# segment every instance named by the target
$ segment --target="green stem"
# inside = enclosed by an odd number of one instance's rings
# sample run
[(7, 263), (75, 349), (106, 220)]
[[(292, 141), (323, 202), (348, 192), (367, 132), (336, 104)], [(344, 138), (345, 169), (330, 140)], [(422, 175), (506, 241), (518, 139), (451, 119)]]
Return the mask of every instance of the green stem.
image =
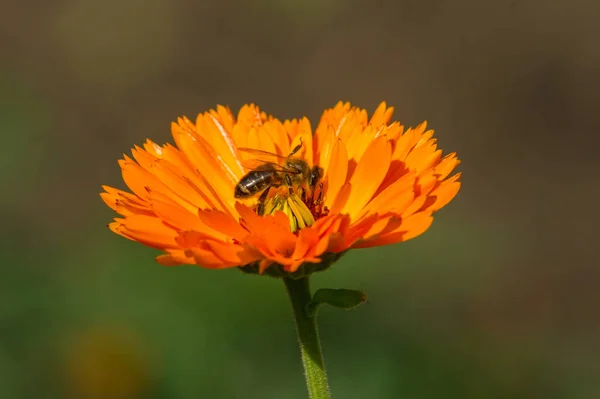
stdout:
[(311, 296), (309, 284), (309, 277), (304, 277), (300, 279), (283, 278), (291, 302), (296, 324), (296, 328), (301, 351), (301, 355), (305, 373), (305, 377), (310, 399), (331, 399), (321, 348), (316, 321), (316, 317), (310, 317), (306, 311), (306, 306), (311, 300)]

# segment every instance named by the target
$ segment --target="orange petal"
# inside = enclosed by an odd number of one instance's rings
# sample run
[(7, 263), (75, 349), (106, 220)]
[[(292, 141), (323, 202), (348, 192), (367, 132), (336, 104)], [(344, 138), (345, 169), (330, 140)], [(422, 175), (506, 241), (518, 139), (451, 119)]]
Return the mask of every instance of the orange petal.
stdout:
[(240, 224), (250, 232), (250, 236), (244, 239), (244, 243), (249, 243), (265, 254), (271, 256), (278, 254), (285, 256), (289, 256), (292, 254), (296, 244), (296, 237), (290, 230), (288, 217), (282, 212), (278, 211), (274, 215), (268, 216), (259, 216), (248, 207), (238, 203), (236, 206), (241, 218)]
[(365, 205), (370, 201), (387, 173), (390, 164), (391, 150), (391, 146), (385, 137), (380, 137), (371, 143), (357, 165), (356, 169), (350, 180), (353, 187), (360, 188), (352, 191), (341, 213), (348, 213), (354, 219), (360, 212)]
[(104, 192), (100, 194), (101, 198), (105, 203), (107, 205), (112, 209), (116, 211), (117, 207), (116, 202), (117, 197), (116, 196), (106, 192)]
[(290, 141), (286, 129), (285, 124), (283, 124), (278, 120), (274, 120), (264, 125), (264, 129), (268, 134), (276, 149), (276, 153), (280, 155), (287, 156), (291, 151), (290, 145)]
[(368, 231), (363, 234), (363, 238), (366, 240), (372, 239), (378, 237), (378, 236), (387, 234), (399, 228), (402, 223), (402, 219), (399, 215), (395, 214), (388, 214), (390, 215), (380, 217), (376, 222), (372, 224)]
[(319, 151), (318, 158), (315, 155), (315, 159), (318, 160), (318, 165), (323, 169), (325, 177), (329, 174), (330, 159), (336, 140), (334, 131), (332, 127), (327, 127), (322, 129), (319, 133), (319, 137), (316, 137), (316, 145)]
[(366, 248), (391, 244), (399, 242), (403, 242), (415, 237), (425, 232), (430, 226), (433, 221), (433, 218), (429, 212), (420, 212), (409, 217), (403, 220), (399, 228), (394, 231), (387, 234), (383, 235), (376, 239), (364, 242), (359, 242), (352, 246), (354, 248)]
[(272, 153), (276, 151), (274, 143), (272, 142), (268, 133), (263, 126), (253, 127), (249, 130), (247, 136), (247, 148), (257, 149), (268, 152)]
[(436, 197), (436, 199), (429, 209), (432, 211), (436, 211), (440, 209), (449, 203), (457, 194), (461, 187), (461, 183), (457, 181), (461, 174), (454, 175), (454, 177), (443, 183), (436, 189), (431, 192), (430, 195)]
[(122, 173), (122, 176), (125, 183), (131, 191), (139, 197), (144, 199), (148, 197), (146, 187), (150, 186), (164, 190), (164, 186), (157, 178), (141, 167), (130, 158), (125, 156), (124, 160), (119, 161)]
[(236, 244), (213, 239), (198, 231), (187, 231), (181, 232), (177, 239), (178, 244), (185, 249), (196, 249), (210, 251), (226, 265), (243, 265), (255, 260), (258, 260), (253, 256), (247, 256), (249, 255), (243, 246)]
[(414, 199), (414, 194), (413, 190), (415, 178), (413, 174), (407, 174), (376, 195), (364, 208), (360, 215), (362, 216), (371, 213), (381, 213), (389, 211), (400, 214), (405, 211), (405, 210)]
[(412, 203), (402, 212), (402, 217), (406, 218), (420, 211), (428, 200), (428, 196), (426, 195), (421, 195), (421, 196), (414, 198)]
[(124, 216), (131, 214), (140, 213), (146, 214), (147, 213), (152, 213), (147, 201), (143, 200), (136, 196), (126, 192), (107, 186), (101, 186), (106, 191), (100, 194), (103, 201), (113, 210)]
[(398, 140), (395, 147), (392, 159), (401, 161), (405, 161), (409, 153), (414, 147), (422, 136), (423, 132), (424, 132), (427, 125), (427, 121), (421, 122), (421, 124), (414, 128), (409, 128)]
[(195, 263), (203, 267), (213, 269), (219, 269), (240, 266), (237, 264), (224, 263), (222, 259), (216, 256), (212, 251), (208, 250), (193, 248), (195, 249), (186, 249), (186, 255), (194, 258)]
[(215, 155), (213, 149), (203, 142), (194, 132), (187, 130), (176, 124), (172, 124), (172, 131), (174, 139), (179, 147), (197, 168), (198, 173), (204, 176), (205, 180), (210, 184), (229, 211), (233, 213), (233, 197), (232, 193), (236, 183), (235, 178), (230, 176), (226, 170), (223, 163)]
[(160, 255), (156, 257), (156, 261), (160, 264), (164, 266), (175, 266), (184, 265), (195, 264), (195, 258), (186, 256), (185, 251), (177, 249), (177, 250), (168, 249), (166, 254)]
[(117, 218), (113, 219), (116, 221), (109, 223), (107, 227), (114, 233), (133, 241), (137, 241), (135, 239), (123, 233), (123, 223), (125, 219)]
[(238, 113), (237, 120), (239, 124), (254, 125), (261, 126), (268, 118), (265, 112), (261, 112), (259, 107), (252, 103), (250, 103), (241, 107)]
[(313, 135), (309, 119), (305, 117), (300, 120), (299, 127), (298, 137), (302, 139), (304, 150), (303, 159), (311, 166), (313, 166), (315, 161), (313, 149)]
[(436, 154), (435, 155), (437, 146), (434, 140), (425, 138), (433, 136), (433, 131), (429, 131), (424, 133), (417, 143), (408, 154), (405, 160), (407, 167), (411, 170), (421, 172), (434, 163), (440, 158), (441, 152)]
[(175, 147), (170, 144), (168, 144), (163, 147), (157, 145), (149, 140), (147, 140), (144, 147), (148, 152), (160, 159), (163, 159), (168, 162), (189, 185), (196, 190), (197, 194), (202, 198), (207, 207), (214, 207), (219, 201), (214, 198), (209, 192), (206, 181), (197, 171), (197, 166), (193, 165), (191, 161), (180, 151)]
[(333, 203), (331, 206), (330, 213), (335, 214), (342, 213), (341, 210), (345, 208), (351, 195), (353, 190), (351, 182), (346, 182), (341, 188), (338, 193), (337, 196), (333, 198)]
[(237, 241), (241, 242), (249, 235), (248, 231), (241, 226), (231, 215), (215, 210), (198, 210), (198, 216), (205, 225), (216, 231), (218, 231), (228, 236)]
[(390, 185), (397, 181), (401, 179), (408, 174), (414, 175), (414, 172), (409, 171), (404, 162), (402, 161), (392, 159), (389, 167), (388, 172), (377, 190), (375, 195), (378, 195), (380, 193)]
[(218, 121), (227, 132), (231, 132), (235, 123), (235, 119), (233, 114), (228, 106), (217, 105), (216, 111), (214, 110), (210, 110), (209, 113)]
[(356, 222), (351, 224), (348, 228), (343, 234), (344, 240), (344, 246), (347, 248), (351, 246), (356, 242), (361, 239), (365, 237), (365, 236), (376, 222), (380, 216), (376, 215), (369, 215)]
[(305, 228), (299, 231), (297, 243), (291, 258), (296, 260), (304, 258), (317, 244), (319, 240), (318, 232), (316, 230), (309, 228)]
[(404, 130), (404, 126), (402, 125), (398, 122), (393, 122), (393, 123), (387, 126), (385, 126), (385, 132), (382, 132), (389, 138), (387, 139), (391, 141), (394, 143), (393, 150), (395, 150), (395, 143), (398, 141), (402, 134)]
[(251, 209), (247, 206), (238, 202), (235, 206), (237, 211), (241, 218), (240, 223), (243, 226), (250, 232), (258, 232), (264, 227), (263, 222), (263, 217), (258, 215)]
[[(151, 188), (152, 190), (161, 192), (168, 196), (193, 212), (196, 207), (202, 206), (206, 206), (204, 199), (191, 189), (189, 182), (182, 177), (183, 174), (187, 174), (187, 170), (176, 166), (166, 159), (158, 158), (144, 150), (136, 146), (132, 151), (133, 156), (141, 168), (152, 175), (159, 182), (154, 182), (145, 186)], [(160, 156), (163, 153), (161, 149)]]
[(156, 216), (155, 212), (151, 209), (149, 205), (145, 204), (143, 205), (139, 205), (135, 202), (131, 202), (127, 200), (121, 198), (117, 198), (115, 202), (115, 211), (119, 214), (123, 216), (136, 215), (145, 215), (154, 217)]
[(345, 141), (348, 152), (348, 159), (358, 162), (364, 154), (367, 148), (371, 145), (375, 138), (376, 132), (377, 134), (377, 129), (372, 126), (368, 126), (364, 131), (362, 126), (358, 124), (354, 126), (354, 130)]
[(210, 236), (216, 238), (223, 238), (227, 236), (218, 233), (204, 224), (201, 219), (194, 214), (179, 206), (155, 199), (152, 202), (152, 208), (157, 216), (165, 222), (179, 230), (194, 230), (201, 231)]
[(261, 274), (269, 267), (274, 263), (274, 261), (270, 259), (264, 259), (260, 261), (259, 266), (259, 274)]
[(445, 179), (454, 169), (461, 162), (456, 157), (456, 153), (451, 153), (446, 155), (435, 168), (435, 173), (438, 177), (438, 179)]
[(437, 177), (433, 175), (433, 170), (428, 170), (430, 171), (425, 172), (420, 175), (415, 183), (415, 187), (414, 188), (416, 196), (425, 195), (429, 194), (433, 188), (439, 184)]
[(369, 124), (376, 126), (384, 124), (388, 124), (392, 116), (394, 111), (394, 107), (387, 108), (386, 102), (381, 102), (373, 114), (369, 122)]
[(325, 197), (325, 206), (331, 208), (341, 189), (341, 188), (346, 182), (348, 163), (348, 159), (345, 145), (341, 140), (337, 140), (332, 151), (330, 164), (328, 169), (329, 173), (327, 176), (327, 191)]
[(115, 219), (120, 224), (114, 227), (120, 234), (151, 247), (160, 249), (171, 248), (177, 248), (178, 246), (175, 240), (177, 233), (174, 229), (167, 227), (159, 218), (143, 215), (132, 215), (124, 219)]
[(203, 136), (215, 151), (220, 160), (237, 179), (241, 178), (244, 173), (237, 152), (237, 147), (230, 133), (213, 114), (205, 113), (204, 115), (199, 114), (196, 123), (196, 128), (198, 132), (202, 132)]
[(199, 208), (208, 206), (207, 198), (202, 196), (190, 185), (190, 181), (185, 179), (179, 174), (174, 166), (165, 160), (157, 160), (150, 168), (151, 173), (159, 179), (167, 189), (158, 188), (157, 191), (167, 196), (189, 211), (193, 213)]

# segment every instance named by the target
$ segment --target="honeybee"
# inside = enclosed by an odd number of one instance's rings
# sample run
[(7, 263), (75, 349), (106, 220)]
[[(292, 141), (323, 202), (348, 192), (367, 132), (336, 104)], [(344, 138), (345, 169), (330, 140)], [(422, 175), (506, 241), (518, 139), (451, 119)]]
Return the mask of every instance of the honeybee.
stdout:
[(256, 157), (244, 165), (251, 170), (241, 178), (235, 188), (234, 195), (235, 198), (248, 198), (262, 192), (257, 202), (256, 212), (260, 215), (264, 214), (264, 204), (272, 187), (275, 188), (285, 185), (291, 190), (294, 187), (302, 187), (302, 196), (305, 196), (304, 186), (307, 185), (312, 195), (322, 176), (323, 169), (316, 165), (311, 168), (306, 161), (292, 157), (303, 147), (301, 142), (291, 152), (287, 157), (261, 150), (246, 148), (239, 148), (239, 151), (244, 152)]

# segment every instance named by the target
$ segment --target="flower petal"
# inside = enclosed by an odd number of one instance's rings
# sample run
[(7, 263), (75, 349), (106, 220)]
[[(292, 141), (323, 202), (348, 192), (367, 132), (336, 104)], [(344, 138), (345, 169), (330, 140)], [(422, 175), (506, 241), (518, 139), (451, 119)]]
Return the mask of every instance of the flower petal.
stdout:
[(177, 248), (178, 246), (175, 240), (177, 233), (174, 229), (168, 227), (158, 218), (145, 215), (132, 215), (124, 219), (115, 219), (116, 223), (111, 224), (111, 229), (116, 232), (124, 236), (148, 246), (159, 249), (172, 248)]
[(460, 176), (460, 172), (448, 180), (442, 183), (437, 189), (433, 190), (430, 194), (431, 196), (435, 197), (435, 202), (431, 205), (429, 209), (433, 211), (437, 211), (449, 203), (457, 194), (461, 186), (461, 184), (458, 180)]
[(414, 194), (413, 189), (415, 180), (415, 176), (411, 174), (406, 174), (400, 179), (390, 185), (380, 193), (376, 194), (374, 198), (365, 206), (360, 214), (361, 216), (374, 213), (382, 213), (387, 211), (402, 214), (414, 199)]
[(403, 220), (402, 221), (400, 226), (396, 230), (373, 240), (363, 242), (359, 242), (352, 247), (357, 248), (367, 248), (377, 246), (387, 245), (399, 242), (403, 242), (415, 237), (425, 232), (430, 226), (433, 221), (433, 218), (429, 212), (419, 212)]
[(341, 189), (341, 188), (346, 182), (348, 163), (348, 159), (345, 146), (341, 140), (337, 140), (332, 151), (330, 163), (328, 168), (329, 172), (327, 180), (327, 189), (325, 197), (325, 206), (331, 208)]
[(218, 231), (226, 235), (239, 242), (242, 242), (250, 233), (240, 225), (238, 221), (234, 219), (231, 215), (215, 210), (198, 210), (198, 218), (207, 226), (216, 231)]
[(195, 259), (186, 255), (184, 250), (175, 249), (177, 250), (167, 249), (165, 254), (160, 255), (156, 257), (156, 261), (160, 264), (164, 266), (175, 266), (184, 265), (195, 264)]
[(196, 122), (196, 130), (204, 132), (203, 136), (214, 150), (214, 152), (220, 160), (220, 163), (226, 166), (228, 171), (232, 175), (238, 180), (242, 177), (244, 173), (237, 151), (237, 147), (231, 134), (214, 114), (208, 113), (198, 115)]
[(350, 178), (350, 182), (353, 187), (359, 188), (352, 191), (341, 213), (348, 213), (352, 218), (356, 218), (364, 206), (370, 201), (387, 173), (390, 164), (391, 150), (390, 145), (385, 137), (379, 137), (369, 146), (358, 164), (354, 173)]
[(369, 124), (376, 126), (381, 125), (387, 125), (392, 117), (394, 111), (394, 107), (387, 107), (386, 101), (381, 102), (373, 114), (369, 122)]

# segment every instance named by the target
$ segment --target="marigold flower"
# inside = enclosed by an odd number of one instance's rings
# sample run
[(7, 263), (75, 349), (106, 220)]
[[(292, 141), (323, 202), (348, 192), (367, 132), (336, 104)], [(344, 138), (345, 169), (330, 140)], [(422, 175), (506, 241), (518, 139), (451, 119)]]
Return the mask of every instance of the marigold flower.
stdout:
[[(124, 180), (132, 193), (105, 186), (101, 195), (106, 204), (122, 216), (109, 225), (112, 231), (127, 238), (164, 251), (156, 260), (163, 265), (195, 264), (207, 268), (245, 267), (241, 270), (296, 272), (301, 268), (310, 272), (336, 258), (349, 249), (371, 247), (406, 241), (423, 233), (432, 223), (432, 214), (452, 200), (460, 189), (459, 172), (448, 178), (459, 162), (454, 152), (443, 157), (425, 123), (406, 130), (399, 122), (390, 123), (393, 109), (382, 102), (369, 119), (365, 110), (341, 102), (324, 112), (314, 134), (307, 118), (280, 121), (266, 114), (253, 104), (242, 106), (236, 118), (228, 108), (222, 106), (199, 115), (195, 123), (182, 116), (170, 127), (177, 147), (167, 144), (161, 147), (148, 139), (142, 148), (136, 146), (132, 151), (133, 159), (126, 155), (119, 162)], [(308, 167), (318, 166), (322, 172), (316, 185), (281, 177), (278, 187), (272, 187), (259, 209), (259, 193), (242, 199), (234, 196), (236, 186), (249, 170), (252, 153), (241, 148), (259, 150), (285, 157), (298, 148), (292, 158), (304, 160)], [(279, 173), (265, 167), (265, 174)]]

